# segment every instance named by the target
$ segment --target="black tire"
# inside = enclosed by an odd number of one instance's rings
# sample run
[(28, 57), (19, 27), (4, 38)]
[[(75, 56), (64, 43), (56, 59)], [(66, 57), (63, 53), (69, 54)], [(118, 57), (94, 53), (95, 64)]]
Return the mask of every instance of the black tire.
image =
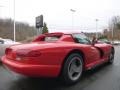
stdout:
[[(82, 74), (83, 70), (83, 60), (80, 54), (76, 53), (73, 53), (69, 55), (65, 61), (62, 72), (62, 80), (63, 80), (65, 84), (70, 85), (75, 83), (78, 82)], [(80, 73), (79, 71), (80, 69)]]
[(111, 64), (114, 62), (114, 49), (112, 48), (108, 58), (108, 63)]

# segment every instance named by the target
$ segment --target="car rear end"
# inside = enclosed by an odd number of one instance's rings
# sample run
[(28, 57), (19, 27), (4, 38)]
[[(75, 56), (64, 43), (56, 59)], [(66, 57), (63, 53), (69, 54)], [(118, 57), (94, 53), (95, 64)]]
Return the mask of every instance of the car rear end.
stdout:
[(40, 60), (44, 58), (43, 57), (39, 51), (32, 51), (32, 52), (28, 50), (19, 50), (17, 51), (11, 48), (7, 48), (5, 52), (5, 54), (2, 58), (2, 61), (5, 66), (6, 67), (15, 72), (26, 76), (35, 77), (56, 77), (58, 76), (60, 67), (57, 65), (43, 64), (45, 60)]
[[(12, 46), (6, 49), (5, 54), (2, 58), (2, 60), (3, 64), (13, 71), (21, 74), (24, 75), (32, 77), (56, 77), (60, 74), (61, 68), (62, 63), (65, 57), (68, 52), (69, 48), (65, 45), (71, 46), (71, 44), (74, 44), (74, 41), (70, 34), (56, 33), (52, 33), (48, 34), (44, 34), (39, 36), (32, 42), (28, 44), (21, 44)], [(65, 50), (66, 48), (66, 52)]]

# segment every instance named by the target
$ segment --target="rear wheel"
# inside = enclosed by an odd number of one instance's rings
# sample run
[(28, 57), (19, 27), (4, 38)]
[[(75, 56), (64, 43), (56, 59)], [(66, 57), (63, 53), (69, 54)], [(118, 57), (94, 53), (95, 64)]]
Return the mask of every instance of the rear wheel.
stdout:
[(111, 49), (111, 51), (109, 55), (109, 59), (108, 63), (112, 64), (114, 61), (114, 49)]
[(66, 84), (72, 84), (78, 81), (80, 78), (82, 74), (83, 70), (83, 60), (81, 56), (82, 55), (80, 55), (76, 53), (73, 53), (69, 55), (64, 64), (62, 74), (62, 78)]

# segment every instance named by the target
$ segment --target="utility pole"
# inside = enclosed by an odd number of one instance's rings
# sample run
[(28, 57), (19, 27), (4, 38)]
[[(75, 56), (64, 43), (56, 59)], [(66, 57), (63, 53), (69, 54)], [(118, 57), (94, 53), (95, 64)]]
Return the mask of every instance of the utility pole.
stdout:
[(72, 30), (74, 30), (74, 16), (73, 15), (75, 11), (76, 13), (76, 10), (70, 9), (70, 10), (72, 13)]
[(114, 23), (112, 26), (112, 45), (114, 42)]
[(15, 0), (14, 1), (14, 41), (16, 41), (16, 32), (15, 21)]
[(96, 21), (96, 38), (98, 38), (98, 19), (94, 20)]

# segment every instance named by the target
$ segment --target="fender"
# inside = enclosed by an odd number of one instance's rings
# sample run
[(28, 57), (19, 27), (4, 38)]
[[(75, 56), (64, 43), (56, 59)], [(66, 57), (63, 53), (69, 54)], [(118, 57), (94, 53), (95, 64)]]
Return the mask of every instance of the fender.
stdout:
[(105, 56), (105, 57), (108, 56), (111, 51), (111, 47), (112, 49), (111, 45), (107, 44), (96, 44), (95, 47), (100, 51), (101, 57), (101, 58)]
[(104, 50), (100, 49), (102, 48), (96, 47), (100, 53), (100, 58), (104, 58), (103, 57), (105, 53), (104, 52)]

